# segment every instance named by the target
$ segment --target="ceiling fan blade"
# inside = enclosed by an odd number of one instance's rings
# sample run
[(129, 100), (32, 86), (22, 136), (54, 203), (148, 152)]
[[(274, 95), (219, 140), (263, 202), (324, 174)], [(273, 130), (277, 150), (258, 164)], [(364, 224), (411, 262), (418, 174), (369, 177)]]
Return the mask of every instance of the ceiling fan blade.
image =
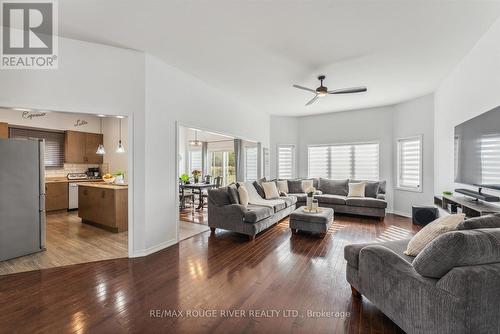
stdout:
[(312, 89), (298, 85), (293, 85), (293, 87), (303, 90), (304, 90), (315, 93), (316, 95), (316, 91), (313, 89)]
[(305, 104), (305, 106), (311, 105), (312, 104), (318, 99), (318, 95), (315, 96), (315, 97), (310, 100), (310, 101)]
[(328, 94), (344, 94), (355, 93), (366, 92), (368, 88), (364, 87), (354, 87), (352, 88), (347, 88), (334, 90), (328, 91)]

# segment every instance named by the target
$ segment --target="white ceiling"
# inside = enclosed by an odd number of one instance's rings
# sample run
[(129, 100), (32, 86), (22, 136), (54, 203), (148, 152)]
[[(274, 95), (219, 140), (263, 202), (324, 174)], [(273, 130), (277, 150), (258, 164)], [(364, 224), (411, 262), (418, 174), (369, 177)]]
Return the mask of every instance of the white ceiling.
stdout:
[[(500, 1), (465, 1), (395, 0), (391, 1), (261, 0), (214, 0), (206, 1), (184, 0), (170, 1), (138, 0), (59, 0), (60, 35), (88, 41), (146, 51), (218, 88), (225, 90), (243, 103), (276, 115), (304, 115), (393, 104), (432, 92), (443, 78), (473, 46), (500, 14)], [(366, 85), (369, 92), (347, 96), (330, 96), (309, 107), (304, 106), (312, 94), (292, 88), (292, 83), (314, 88), (318, 86), (316, 79), (317, 74), (327, 74), (326, 84), (329, 89)]]

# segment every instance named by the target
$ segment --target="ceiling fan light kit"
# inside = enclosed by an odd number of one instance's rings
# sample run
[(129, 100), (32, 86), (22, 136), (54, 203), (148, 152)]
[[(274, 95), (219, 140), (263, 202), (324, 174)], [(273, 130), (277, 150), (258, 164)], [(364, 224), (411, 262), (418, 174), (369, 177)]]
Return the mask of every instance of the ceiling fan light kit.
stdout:
[(320, 87), (313, 89), (298, 85), (293, 85), (293, 87), (314, 93), (316, 95), (304, 105), (307, 106), (313, 104), (318, 98), (327, 96), (329, 94), (347, 94), (365, 92), (367, 91), (367, 88), (363, 86), (350, 88), (338, 89), (329, 91), (327, 87), (323, 86), (323, 81), (326, 77), (325, 75), (321, 75), (317, 77), (320, 82)]

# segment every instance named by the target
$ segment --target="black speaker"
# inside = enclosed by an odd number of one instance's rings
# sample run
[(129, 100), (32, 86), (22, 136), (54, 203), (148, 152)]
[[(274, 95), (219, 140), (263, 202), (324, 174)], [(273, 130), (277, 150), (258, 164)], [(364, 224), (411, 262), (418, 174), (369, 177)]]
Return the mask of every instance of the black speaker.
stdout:
[(412, 206), (412, 220), (413, 224), (415, 224), (424, 226), (438, 218), (439, 214), (438, 208), (433, 206)]

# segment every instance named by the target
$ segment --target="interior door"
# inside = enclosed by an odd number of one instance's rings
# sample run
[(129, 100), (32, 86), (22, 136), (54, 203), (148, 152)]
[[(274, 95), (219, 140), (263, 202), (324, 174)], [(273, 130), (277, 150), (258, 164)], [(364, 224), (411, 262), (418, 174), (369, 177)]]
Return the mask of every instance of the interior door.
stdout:
[(41, 250), (42, 238), (40, 215), (41, 214), (40, 185), (44, 183), (40, 179), (40, 159), (40, 146), (38, 140), (10, 140), (0, 139), (0, 257), (0, 261), (25, 255)]

